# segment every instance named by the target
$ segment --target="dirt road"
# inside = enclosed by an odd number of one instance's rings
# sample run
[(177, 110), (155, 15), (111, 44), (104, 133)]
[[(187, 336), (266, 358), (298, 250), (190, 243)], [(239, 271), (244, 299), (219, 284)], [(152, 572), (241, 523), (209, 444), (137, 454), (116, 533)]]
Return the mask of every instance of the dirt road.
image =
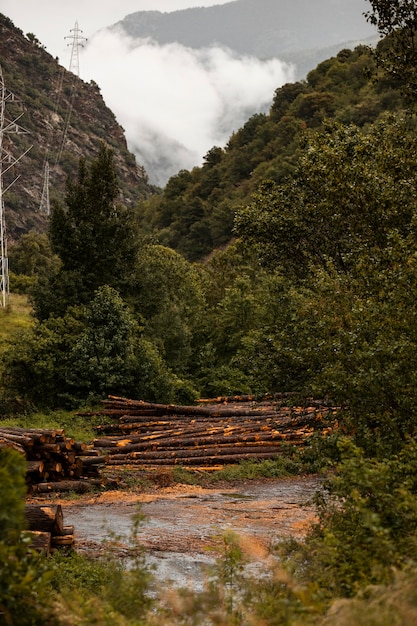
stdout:
[(158, 580), (172, 581), (176, 587), (190, 584), (197, 589), (202, 584), (204, 567), (214, 562), (217, 547), (222, 544), (222, 534), (227, 530), (233, 531), (240, 537), (245, 550), (255, 563), (264, 559), (269, 547), (280, 538), (291, 536), (300, 537), (314, 518), (314, 509), (310, 501), (320, 484), (315, 477), (300, 478), (245, 481), (231, 486), (208, 488), (185, 485), (176, 485), (144, 493), (124, 492), (107, 492), (91, 496), (84, 496), (78, 501), (61, 501), (64, 511), (65, 523), (75, 526), (76, 549), (92, 553), (110, 549), (102, 544), (103, 540), (115, 537), (118, 553), (128, 555), (132, 537), (132, 517), (139, 512), (145, 517), (136, 532), (136, 539), (146, 548), (147, 562), (155, 568)]

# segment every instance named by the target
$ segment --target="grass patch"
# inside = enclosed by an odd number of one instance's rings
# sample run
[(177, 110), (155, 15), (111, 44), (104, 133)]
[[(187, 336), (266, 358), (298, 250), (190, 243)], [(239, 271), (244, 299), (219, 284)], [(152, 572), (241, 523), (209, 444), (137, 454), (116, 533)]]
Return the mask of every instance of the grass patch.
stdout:
[(0, 356), (7, 348), (8, 344), (13, 342), (14, 339), (24, 331), (32, 327), (34, 323), (34, 319), (32, 315), (32, 308), (26, 295), (10, 294), (10, 303), (5, 307), (0, 307)]
[(308, 473), (304, 464), (300, 458), (296, 456), (294, 458), (289, 454), (279, 456), (275, 459), (260, 461), (243, 461), (238, 464), (228, 465), (221, 469), (210, 472), (202, 470), (195, 470), (177, 466), (172, 470), (173, 480), (179, 483), (193, 485), (209, 484), (223, 481), (230, 482), (244, 480), (253, 480), (263, 478), (280, 478)]
[(298, 475), (304, 472), (304, 466), (299, 462), (283, 455), (281, 455), (274, 459), (256, 462), (257, 461), (243, 461), (237, 465), (233, 465), (227, 466), (221, 470), (212, 474), (208, 479), (212, 482), (220, 481), (251, 480), (262, 478), (278, 478)]
[(30, 414), (24, 414), (10, 417), (0, 421), (0, 425), (7, 427), (39, 428), (42, 429), (64, 429), (66, 436), (73, 438), (77, 441), (87, 443), (92, 441), (96, 436), (95, 426), (112, 421), (107, 418), (102, 416), (98, 416), (86, 417), (77, 415), (69, 411), (57, 410), (49, 412), (37, 412)]

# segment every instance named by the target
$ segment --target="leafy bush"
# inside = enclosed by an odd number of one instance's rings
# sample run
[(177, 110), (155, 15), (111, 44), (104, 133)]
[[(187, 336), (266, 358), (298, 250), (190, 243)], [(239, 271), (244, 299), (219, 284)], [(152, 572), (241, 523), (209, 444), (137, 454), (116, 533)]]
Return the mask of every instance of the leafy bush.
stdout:
[(335, 475), (329, 479), (325, 486), (325, 491), (317, 496), (319, 521), (312, 529), (303, 544), (298, 544), (292, 555), (298, 565), (298, 573), (307, 580), (315, 580), (325, 594), (331, 597), (344, 596), (349, 597), (369, 584), (386, 584), (392, 582), (394, 569), (417, 561), (417, 444), (411, 440), (399, 454), (383, 461), (365, 458), (361, 450), (348, 440), (341, 440), (339, 444), (344, 457)]
[(46, 562), (45, 558), (29, 550), (30, 539), (21, 532), (25, 528), (24, 511), (26, 488), (25, 480), (26, 464), (23, 456), (12, 449), (2, 449), (0, 455), (0, 623), (9, 626), (42, 626), (55, 624), (48, 609), (48, 586), (53, 574)]

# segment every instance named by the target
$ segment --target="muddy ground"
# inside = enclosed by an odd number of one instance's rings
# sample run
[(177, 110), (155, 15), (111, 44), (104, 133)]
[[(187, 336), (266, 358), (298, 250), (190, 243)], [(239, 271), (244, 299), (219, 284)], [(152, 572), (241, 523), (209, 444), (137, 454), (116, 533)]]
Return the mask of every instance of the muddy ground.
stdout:
[[(145, 548), (146, 562), (154, 569), (157, 580), (171, 582), (175, 587), (192, 586), (197, 589), (203, 585), (206, 567), (213, 563), (223, 544), (222, 536), (226, 530), (235, 532), (239, 537), (245, 552), (255, 565), (265, 563), (271, 547), (279, 540), (290, 536), (301, 537), (314, 519), (314, 507), (310, 502), (320, 483), (316, 477), (255, 480), (206, 487), (177, 484), (165, 487), (125, 491), (114, 491), (82, 496), (77, 500), (54, 500), (62, 505), (65, 524), (75, 526), (75, 550), (93, 555), (112, 550), (127, 559), (136, 540)], [(138, 512), (144, 518), (134, 532), (133, 518)]]

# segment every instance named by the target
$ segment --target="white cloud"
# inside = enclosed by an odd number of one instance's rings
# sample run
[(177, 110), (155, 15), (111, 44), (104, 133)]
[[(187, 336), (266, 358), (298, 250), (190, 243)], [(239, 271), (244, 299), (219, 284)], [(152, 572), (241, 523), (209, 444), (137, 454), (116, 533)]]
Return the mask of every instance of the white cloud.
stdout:
[(24, 33), (30, 32), (34, 33), (51, 54), (58, 57), (65, 66), (65, 61), (69, 56), (65, 37), (69, 35), (76, 21), (82, 30), (85, 37), (89, 38), (98, 30), (109, 26), (121, 20), (128, 14), (140, 11), (152, 11), (170, 12), (194, 7), (211, 6), (217, 4), (223, 4), (231, 0), (81, 0), (35, 0), (0, 0), (0, 11), (12, 20), (17, 27), (22, 29)]
[(234, 130), (240, 128), (250, 115), (269, 106), (276, 88), (294, 79), (293, 69), (277, 59), (262, 61), (252, 57), (238, 56), (230, 50), (217, 47), (195, 50), (176, 43), (160, 45), (148, 39), (137, 42), (120, 33), (103, 31), (93, 36), (80, 54), (81, 76), (86, 80), (93, 79), (100, 87), (106, 103), (116, 115), (119, 122), (124, 127), (130, 148), (136, 153), (138, 162), (144, 165), (152, 182), (163, 185), (169, 177), (183, 168), (189, 169), (195, 165), (200, 165), (203, 157), (213, 145), (224, 145)]

